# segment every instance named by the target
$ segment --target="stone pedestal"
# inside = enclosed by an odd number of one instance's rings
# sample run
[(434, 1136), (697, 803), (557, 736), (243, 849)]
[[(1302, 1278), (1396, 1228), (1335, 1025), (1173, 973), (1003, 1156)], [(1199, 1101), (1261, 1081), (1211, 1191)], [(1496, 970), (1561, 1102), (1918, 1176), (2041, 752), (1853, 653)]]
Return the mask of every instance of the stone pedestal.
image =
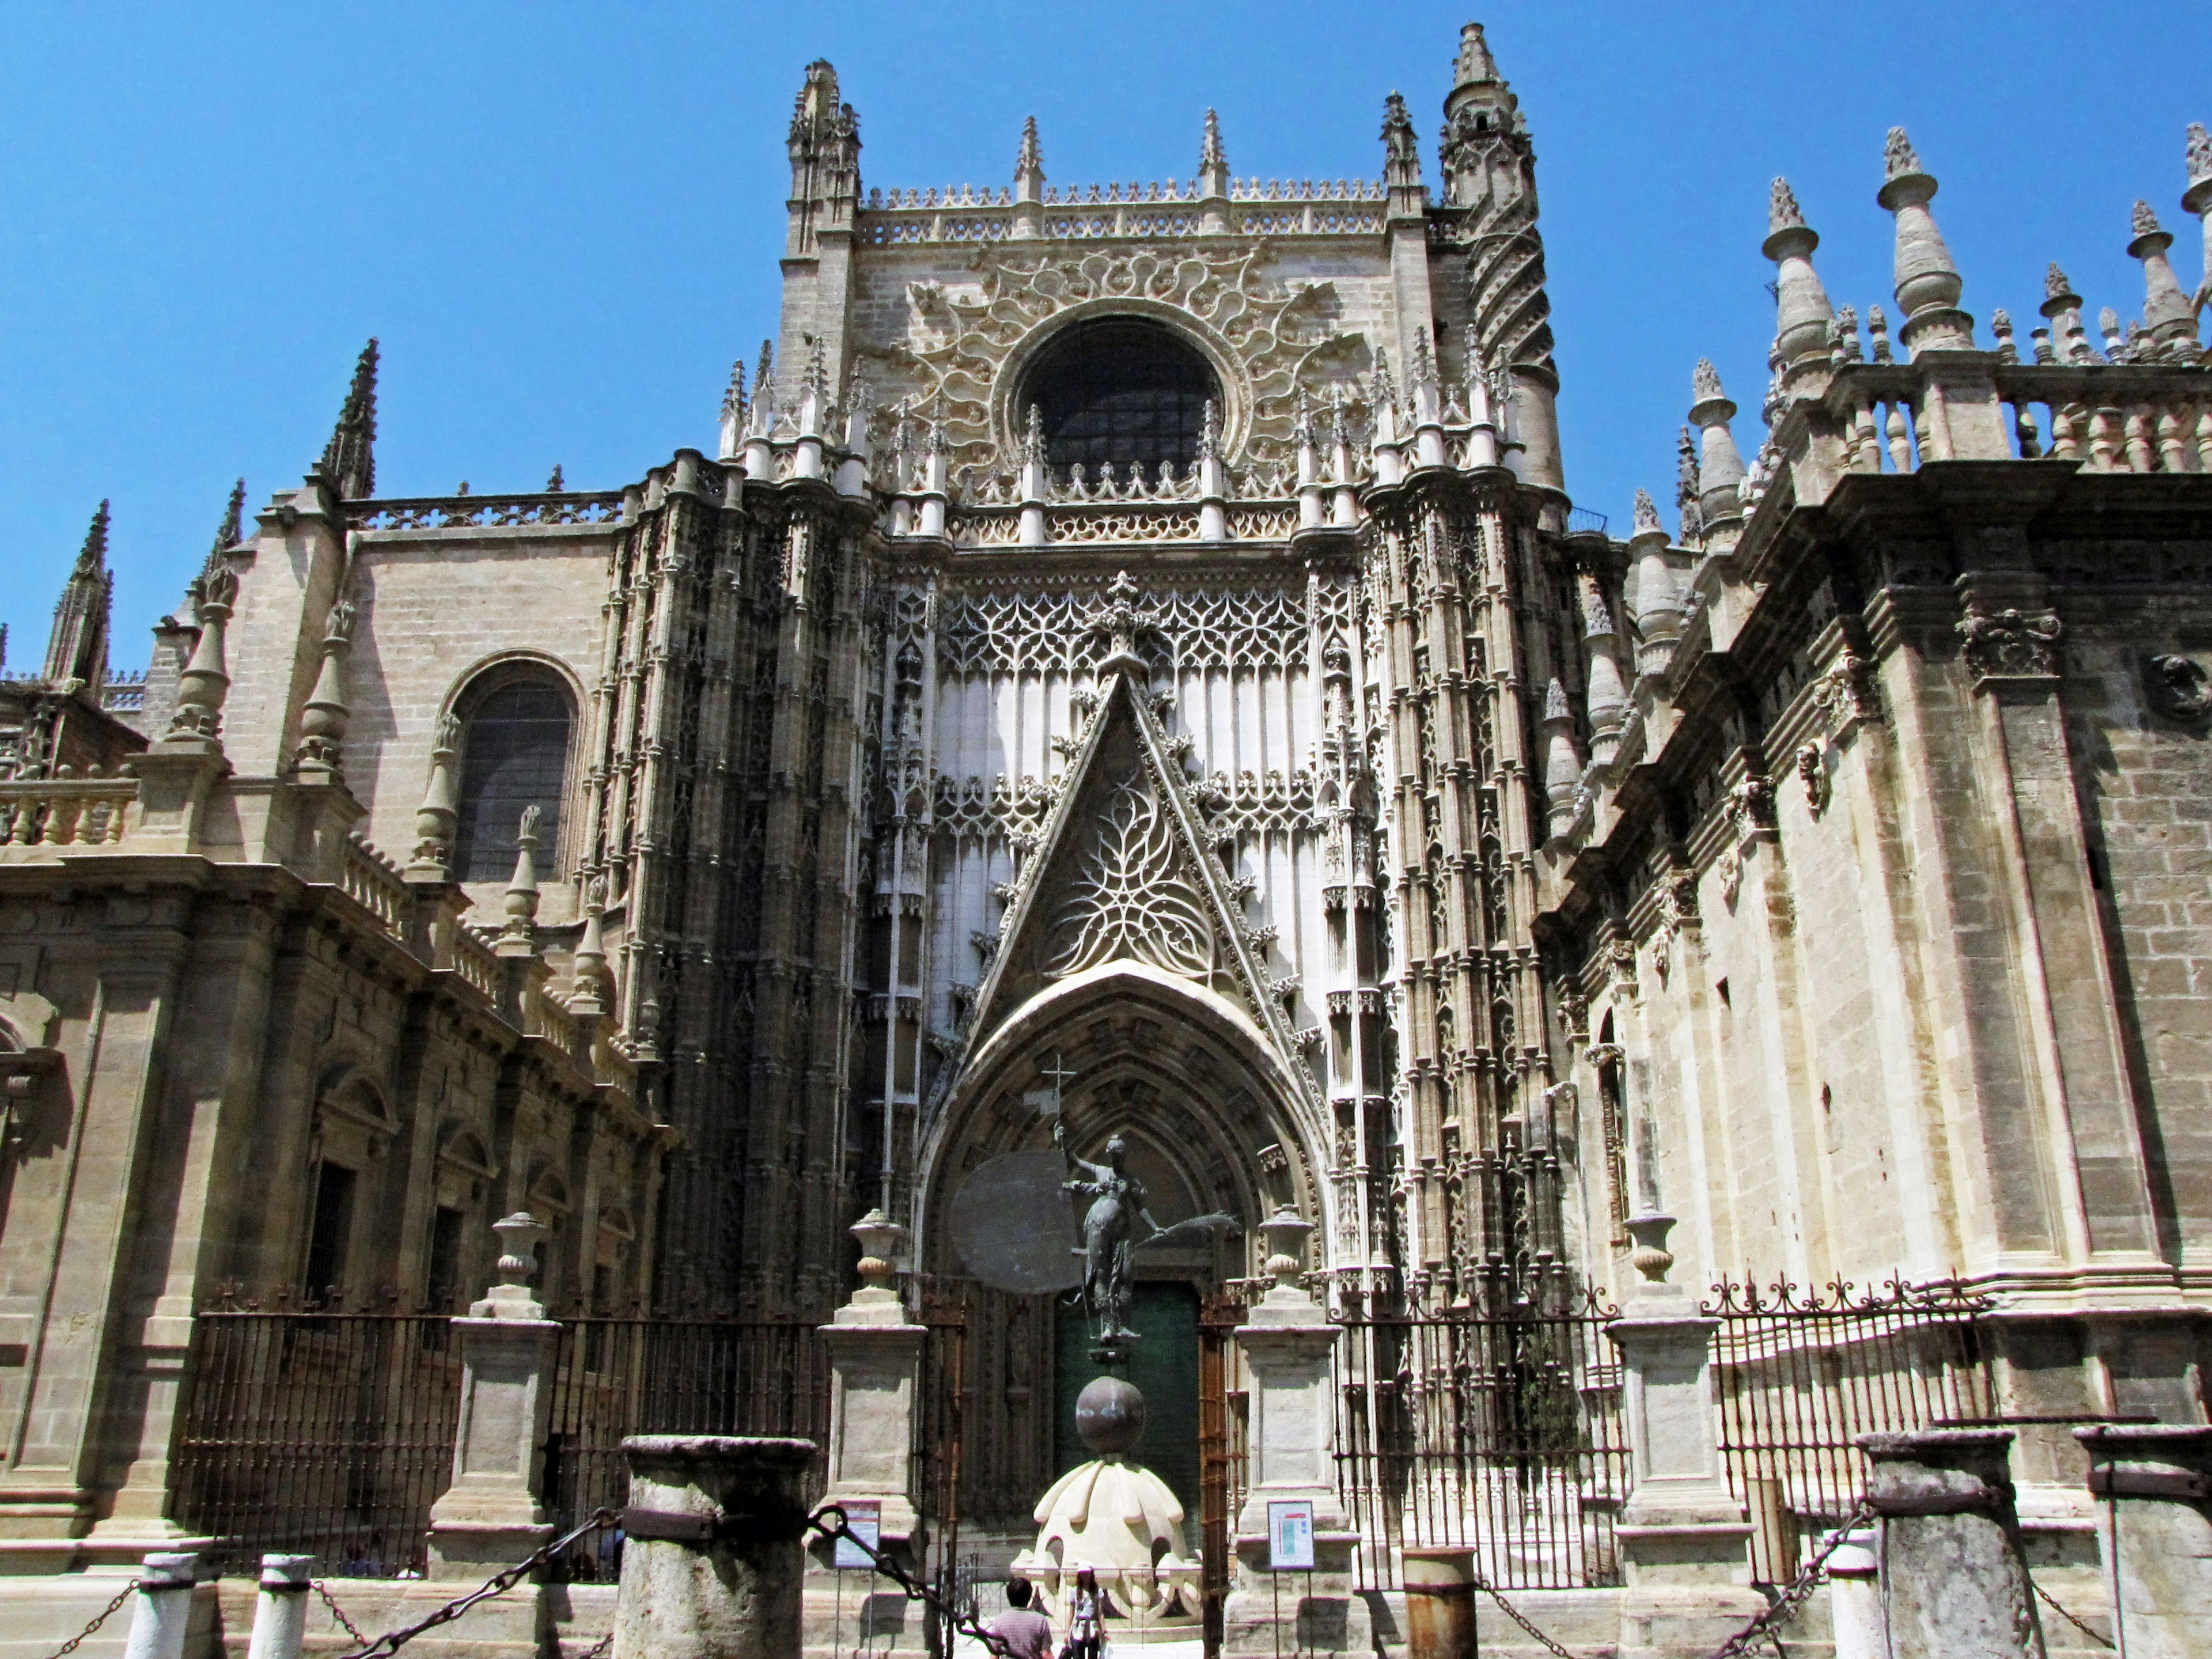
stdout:
[(516, 1214), (494, 1224), (501, 1239), (501, 1283), (452, 1324), (461, 1344), (464, 1370), (453, 1485), (431, 1510), (429, 1571), (433, 1578), (481, 1577), (491, 1569), (525, 1559), (553, 1533), (539, 1503), (541, 1451), (550, 1423), (552, 1369), (559, 1325), (547, 1319), (528, 1287), (535, 1266), (532, 1252), (548, 1231), (528, 1214)]
[[(1233, 1522), (1237, 1566), (1224, 1611), (1224, 1649), (1228, 1653), (1255, 1655), (1303, 1650), (1369, 1652), (1372, 1646), (1365, 1604), (1353, 1596), (1352, 1551), (1358, 1541), (1338, 1500), (1335, 1471), (1333, 1351), (1341, 1332), (1328, 1322), (1325, 1308), (1298, 1284), (1303, 1244), (1312, 1226), (1286, 1209), (1261, 1225), (1272, 1251), (1265, 1265), (1274, 1281), (1237, 1333), (1249, 1376), (1249, 1479), (1246, 1502)], [(1276, 1575), (1269, 1569), (1268, 1504), (1289, 1499), (1314, 1504), (1315, 1570)]]
[(2212, 1653), (2212, 1426), (2158, 1425), (2089, 1427), (2074, 1431), (2092, 1459), (2087, 1486), (2100, 1506), (2100, 1529), (2114, 1626), (2110, 1634), (2132, 1659), (2172, 1659)]
[(805, 1475), (819, 1449), (811, 1441), (782, 1438), (640, 1436), (623, 1441), (630, 1476), (625, 1542), (615, 1613), (613, 1659), (791, 1659), (799, 1651)]
[(1881, 1522), (1882, 1601), (1891, 1659), (2041, 1659), (2042, 1638), (2021, 1551), (2008, 1457), (2013, 1435), (2006, 1430), (1959, 1429), (1861, 1436), (1856, 1443), (1875, 1463), (1868, 1498)]

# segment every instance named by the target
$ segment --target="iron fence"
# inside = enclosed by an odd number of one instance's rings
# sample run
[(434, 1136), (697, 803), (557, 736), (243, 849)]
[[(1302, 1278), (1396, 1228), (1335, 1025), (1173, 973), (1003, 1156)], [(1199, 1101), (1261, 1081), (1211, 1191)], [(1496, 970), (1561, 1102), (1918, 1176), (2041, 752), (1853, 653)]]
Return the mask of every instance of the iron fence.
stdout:
[(1701, 1311), (1718, 1321), (1712, 1351), (1720, 1449), (1731, 1488), (1752, 1520), (1752, 1577), (1762, 1583), (1787, 1583), (1796, 1571), (1807, 1534), (1838, 1525), (1855, 1510), (1866, 1488), (1871, 1466), (1853, 1443), (1858, 1435), (1996, 1419), (1998, 1407), (1980, 1322), (1994, 1306), (1990, 1298), (1948, 1279), (1915, 1286), (1898, 1281), (1864, 1293), (1839, 1280), (1823, 1292), (1804, 1292), (1784, 1281), (1761, 1293), (1753, 1284), (1722, 1281)]
[[(620, 1508), (627, 1501), (628, 1477), (620, 1447), (624, 1437), (638, 1433), (796, 1436), (826, 1444), (830, 1393), (827, 1350), (814, 1322), (596, 1316), (563, 1319), (555, 1345), (549, 1431), (544, 1448), (544, 1506), (556, 1532), (567, 1532), (599, 1507)], [(602, 1532), (574, 1546), (554, 1565), (553, 1575), (574, 1582), (612, 1581), (619, 1563), (619, 1534)], [(809, 1501), (818, 1493), (823, 1471), (817, 1459)]]
[(1603, 1327), (1619, 1313), (1557, 1266), (1526, 1276), (1486, 1275), (1467, 1302), (1432, 1307), (1415, 1295), (1385, 1310), (1355, 1304), (1337, 1316), (1346, 1334), (1337, 1349), (1337, 1459), (1340, 1496), (1359, 1540), (1354, 1557), (1359, 1589), (1396, 1589), (1404, 1547), (1440, 1545), (1472, 1547), (1478, 1571), (1500, 1589), (1573, 1589), (1619, 1583), (1613, 1525), (1630, 1485), (1629, 1455), (1620, 1413), (1620, 1367)]
[(196, 1317), (173, 1445), (171, 1514), (188, 1533), (215, 1537), (210, 1564), (216, 1571), (249, 1570), (264, 1550), (315, 1555), (325, 1576), (395, 1577), (426, 1570), (428, 1508), (450, 1484), (461, 1387), (459, 1348), (447, 1315), (225, 1304)]

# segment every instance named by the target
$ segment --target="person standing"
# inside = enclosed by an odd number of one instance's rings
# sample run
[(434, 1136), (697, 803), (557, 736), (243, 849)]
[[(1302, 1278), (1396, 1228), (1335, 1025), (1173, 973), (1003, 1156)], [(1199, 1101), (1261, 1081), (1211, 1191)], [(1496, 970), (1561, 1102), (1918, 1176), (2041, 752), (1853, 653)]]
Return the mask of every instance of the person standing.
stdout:
[(1028, 1580), (1017, 1577), (1010, 1578), (1006, 1588), (1008, 1609), (991, 1620), (986, 1630), (1004, 1643), (1012, 1659), (1049, 1659), (1051, 1649), (1051, 1626), (1047, 1618), (1031, 1607), (1033, 1589)]

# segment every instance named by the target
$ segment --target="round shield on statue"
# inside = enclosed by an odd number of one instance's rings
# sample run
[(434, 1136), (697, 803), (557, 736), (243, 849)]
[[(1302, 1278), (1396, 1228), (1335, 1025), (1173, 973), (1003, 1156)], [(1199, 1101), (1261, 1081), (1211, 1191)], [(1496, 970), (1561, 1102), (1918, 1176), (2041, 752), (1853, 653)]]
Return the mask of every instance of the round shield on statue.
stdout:
[(1071, 1204), (1060, 1184), (1066, 1178), (1064, 1160), (1056, 1150), (1008, 1152), (985, 1161), (970, 1173), (951, 1206), (950, 1218), (953, 1246), (970, 1274), (994, 1288), (1016, 1293), (1036, 1294), (1068, 1290), (1082, 1282), (1082, 1261)]

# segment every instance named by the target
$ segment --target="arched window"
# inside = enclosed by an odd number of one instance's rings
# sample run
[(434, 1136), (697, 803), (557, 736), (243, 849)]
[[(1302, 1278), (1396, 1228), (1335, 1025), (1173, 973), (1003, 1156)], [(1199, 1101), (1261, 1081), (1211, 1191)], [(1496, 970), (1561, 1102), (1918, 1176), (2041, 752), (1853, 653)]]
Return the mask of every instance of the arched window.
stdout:
[(538, 866), (541, 875), (553, 873), (568, 756), (571, 714), (567, 690), (543, 671), (506, 676), (465, 706), (455, 866), (459, 879), (469, 882), (505, 880), (514, 872), (521, 814), (527, 806), (538, 806)]
[(1094, 478), (1104, 463), (1124, 473), (1133, 464), (1155, 480), (1163, 460), (1187, 472), (1196, 459), (1205, 405), (1221, 398), (1218, 382), (1206, 358), (1170, 329), (1140, 318), (1103, 318), (1072, 325), (1048, 343), (1025, 377), (1020, 403), (1021, 420), (1033, 404), (1040, 412), (1048, 464), (1057, 475), (1080, 463)]

